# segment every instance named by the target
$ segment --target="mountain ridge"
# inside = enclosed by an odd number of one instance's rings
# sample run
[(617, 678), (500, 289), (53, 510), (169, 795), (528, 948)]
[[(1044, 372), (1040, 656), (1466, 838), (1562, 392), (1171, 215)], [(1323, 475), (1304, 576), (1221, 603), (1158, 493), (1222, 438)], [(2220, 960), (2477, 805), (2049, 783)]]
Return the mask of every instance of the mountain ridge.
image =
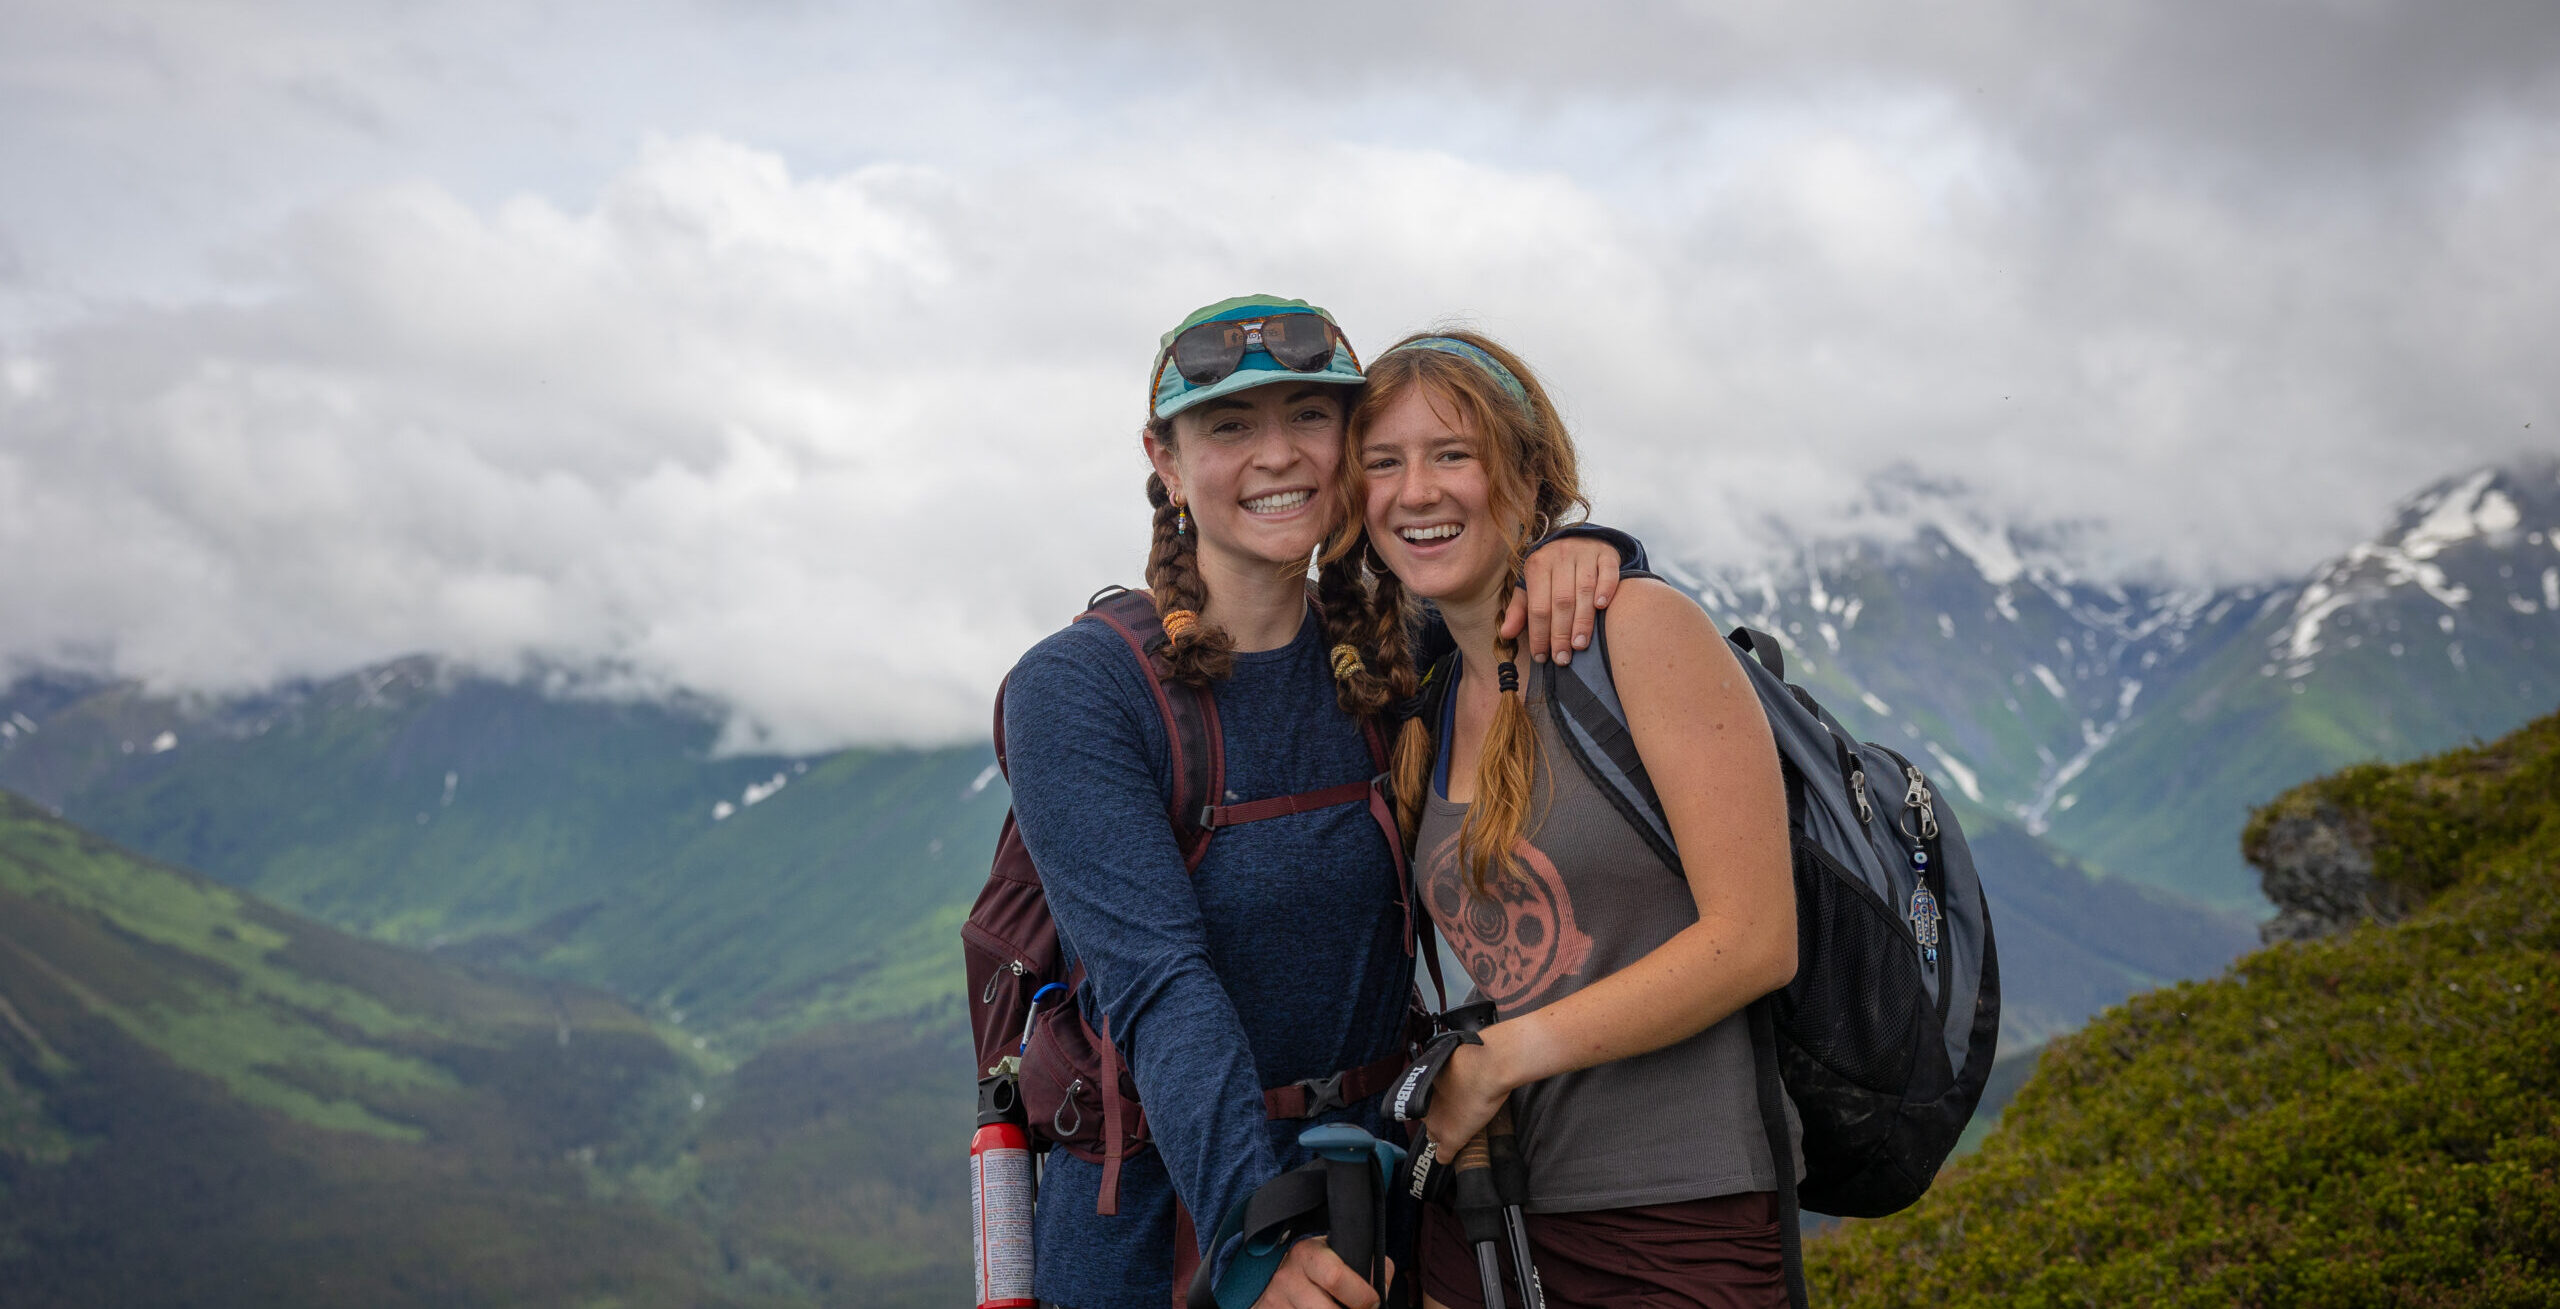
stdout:
[(2246, 810), (2288, 784), (2365, 757), (2401, 758), (2505, 731), (2560, 698), (2549, 650), (2560, 641), (2560, 459), (2527, 459), (2444, 478), (2400, 501), (2383, 530), (2299, 577), (2218, 586), (2089, 580), (2055, 542), (1969, 514), (1946, 486), (1897, 487), (1903, 503), (1880, 530), (1801, 544), (1792, 562), (1732, 570), (1673, 558), (1664, 570), (1723, 619), (1768, 630), (1788, 648), (1806, 683), (1856, 732), (1927, 753), (1948, 790), (1977, 807), (1996, 809), (2090, 866), (2229, 908), (2264, 913), (2265, 903), (2234, 852)]

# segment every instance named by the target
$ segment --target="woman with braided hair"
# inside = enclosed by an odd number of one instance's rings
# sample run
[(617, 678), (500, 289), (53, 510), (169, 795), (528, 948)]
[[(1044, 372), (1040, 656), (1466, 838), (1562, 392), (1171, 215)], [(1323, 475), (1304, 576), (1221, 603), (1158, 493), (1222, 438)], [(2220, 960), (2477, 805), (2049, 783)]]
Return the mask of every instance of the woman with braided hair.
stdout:
[[(1414, 973), (1398, 855), (1363, 799), (1218, 828), (1193, 870), (1166, 814), (1176, 781), (1155, 682), (1104, 623), (1078, 622), (1034, 646), (1008, 676), (1003, 724), (1016, 827), (1039, 869), (1063, 947), (1085, 970), (1075, 1000), (1128, 1063), (1152, 1148), (1122, 1159), (1118, 1174), (1062, 1150), (1051, 1152), (1035, 1216), (1035, 1289), (1041, 1300), (1081, 1309), (1169, 1304), (1179, 1241), (1221, 1269), (1233, 1250), (1201, 1250), (1200, 1237), (1267, 1180), (1304, 1160), (1295, 1142), (1311, 1118), (1349, 1122), (1398, 1140), (1376, 1101), (1401, 1066)], [(1203, 307), (1166, 333), (1155, 361), (1144, 442), (1156, 528), (1146, 571), (1175, 678), (1210, 691), (1223, 738), (1226, 804), (1364, 785), (1376, 771), (1362, 720), (1389, 707), (1369, 667), (1411, 659), (1402, 625), (1378, 620), (1356, 562), (1327, 567), (1310, 603), (1308, 561), (1336, 524), (1345, 420), (1362, 381), (1356, 356), (1328, 314), (1303, 302), (1256, 295)], [(1537, 642), (1568, 658), (1575, 621), (1587, 636), (1594, 606), (1615, 586), (1618, 546), (1575, 538), (1540, 551)], [(1319, 1239), (1292, 1248), (1261, 1296), (1268, 1305), (1366, 1305), (1375, 1297)], [(1270, 1092), (1338, 1075), (1342, 1104), (1301, 1104), (1305, 1117), (1281, 1120)], [(1562, 624), (1544, 600), (1562, 595)]]
[[(1654, 578), (1627, 578), (1585, 658), (1603, 659), (1641, 763), (1677, 842), (1667, 862), (1584, 771), (1549, 710), (1563, 683), (1583, 684), (1549, 664), (1523, 668), (1500, 623), (1527, 542), (1584, 509), (1571, 439), (1537, 378), (1514, 355), (1479, 334), (1456, 332), (1407, 338), (1376, 359), (1350, 421), (1341, 485), (1346, 519), (1327, 555), (1378, 561), (1373, 607), (1392, 614), (1412, 598), (1434, 602), (1457, 647), (1430, 671), (1431, 694), (1400, 730), (1393, 785), (1423, 902), (1498, 1020), (1452, 1053), (1431, 1086), (1424, 1123), (1432, 1150), (1450, 1159), (1508, 1102), (1528, 1169), (1527, 1234), (1550, 1303), (1757, 1306), (1789, 1302), (1774, 1193), (1780, 1165), (1758, 1105), (1745, 1005), (1792, 979), (1797, 945), (1783, 780), (1768, 724), (1733, 653), (1694, 601)], [(1418, 1257), (1426, 1303), (1474, 1309), (1484, 1286), (1455, 1220), (1426, 1209)], [(1389, 648), (1370, 672), (1386, 694), (1410, 694), (1417, 674)]]

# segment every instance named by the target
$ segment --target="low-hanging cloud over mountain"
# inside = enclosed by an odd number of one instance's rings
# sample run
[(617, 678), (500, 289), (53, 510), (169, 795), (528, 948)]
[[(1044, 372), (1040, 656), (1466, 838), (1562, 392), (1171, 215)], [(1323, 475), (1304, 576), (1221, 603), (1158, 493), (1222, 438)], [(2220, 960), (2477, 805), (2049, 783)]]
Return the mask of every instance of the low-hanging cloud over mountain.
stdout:
[(1817, 525), (1889, 466), (1966, 483), (1993, 513), (2086, 522), (2113, 567), (2226, 578), (2299, 568), (2375, 527), (2393, 497), (2455, 466), (2551, 445), (2549, 359), (2559, 352), (2560, 81), (2541, 12), (2243, 6), (2199, 33), (2126, 6), (1915, 24), (1888, 7), (1711, 23), (1691, 9), (1631, 6), (1562, 27), (1531, 6), (1312, 11), (1279, 37), (1195, 7), (889, 9), (853, 16), (786, 6), (679, 5), (522, 18), (472, 7), (355, 18), (329, 10), (17, 6), (0, 30), (0, 657), (90, 664), (182, 687), (234, 687), (424, 649), (502, 670), (539, 664), (714, 694), (740, 709), (738, 738), (789, 747), (975, 733), (1002, 668), (1104, 581), (1135, 580), (1146, 530), (1134, 433), (1154, 334), (1192, 304), (1245, 289), (1304, 295), (1336, 309), (1364, 350), (1452, 316), (1512, 340), (1551, 377), (1582, 437), (1602, 512), (1690, 553), (1753, 550), (1767, 520)]

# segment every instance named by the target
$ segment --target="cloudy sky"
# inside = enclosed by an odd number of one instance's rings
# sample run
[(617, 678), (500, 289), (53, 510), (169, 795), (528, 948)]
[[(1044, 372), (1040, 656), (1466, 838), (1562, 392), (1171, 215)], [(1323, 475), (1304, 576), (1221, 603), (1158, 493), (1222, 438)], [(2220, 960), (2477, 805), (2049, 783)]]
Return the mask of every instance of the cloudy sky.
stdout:
[(2560, 445), (2560, 14), (2547, 1), (1893, 4), (832, 4), (755, 0), (558, 5), (0, 0), (0, 665), (80, 663), (180, 688), (232, 689), (426, 649), (499, 670), (562, 665), (726, 698), (745, 732), (788, 747), (979, 734), (995, 677), (1100, 582), (1135, 579), (1146, 529), (1134, 433), (1155, 335), (1194, 304), (1253, 289), (1331, 306), (1365, 349), (1449, 319), (1494, 331), (1540, 365), (1576, 420), (1603, 513), (1693, 563), (1748, 560), (1788, 533), (1821, 535), (1880, 473), (1962, 484), (1983, 513), (2086, 524), (2096, 564), (2131, 574), (2222, 580), (2289, 575), (2377, 529), (2395, 498), (2457, 468)]

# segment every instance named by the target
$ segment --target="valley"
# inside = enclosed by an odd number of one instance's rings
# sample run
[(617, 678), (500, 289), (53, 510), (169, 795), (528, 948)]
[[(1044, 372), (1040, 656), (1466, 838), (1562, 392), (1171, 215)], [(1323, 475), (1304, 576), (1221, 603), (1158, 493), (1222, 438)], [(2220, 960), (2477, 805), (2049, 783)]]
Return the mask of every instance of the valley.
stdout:
[[(258, 1299), (118, 1299), (119, 1303), (319, 1303), (350, 1285), (378, 1303), (942, 1303), (967, 1273), (960, 1159), (972, 1105), (956, 929), (984, 876), (1008, 793), (986, 745), (850, 749), (810, 756), (722, 754), (719, 704), (607, 695), (565, 675), (508, 682), (424, 655), (241, 696), (170, 693), (61, 670), (29, 670), (0, 691), (0, 848), (0, 1288), (11, 1305), (132, 1286), (128, 1263), (183, 1289), (234, 1276), (214, 1240), (291, 1268), (295, 1248), (399, 1250), (331, 1281), (243, 1280)], [(2507, 731), (2560, 699), (2560, 464), (2467, 473), (2411, 496), (2381, 534), (2300, 579), (2211, 588), (2086, 581), (2058, 533), (1982, 523), (1936, 492), (1881, 500), (1872, 529), (1808, 544), (1783, 566), (1722, 571), (1657, 544), (1657, 562), (1719, 617), (1779, 635), (1796, 678), (1854, 731), (1915, 755), (1963, 818), (1990, 896), (2002, 958), (2004, 1051), (2030, 1050), (2147, 991), (2216, 974), (2252, 947), (2267, 904), (2238, 850), (2249, 809), (2307, 778), (2365, 759), (2399, 760)], [(458, 1253), (486, 1231), (561, 1230), (553, 1247), (473, 1264)], [(194, 1196), (159, 1228), (101, 1226), (168, 1186)], [(313, 1197), (332, 1197), (328, 1224), (297, 1227)]]

